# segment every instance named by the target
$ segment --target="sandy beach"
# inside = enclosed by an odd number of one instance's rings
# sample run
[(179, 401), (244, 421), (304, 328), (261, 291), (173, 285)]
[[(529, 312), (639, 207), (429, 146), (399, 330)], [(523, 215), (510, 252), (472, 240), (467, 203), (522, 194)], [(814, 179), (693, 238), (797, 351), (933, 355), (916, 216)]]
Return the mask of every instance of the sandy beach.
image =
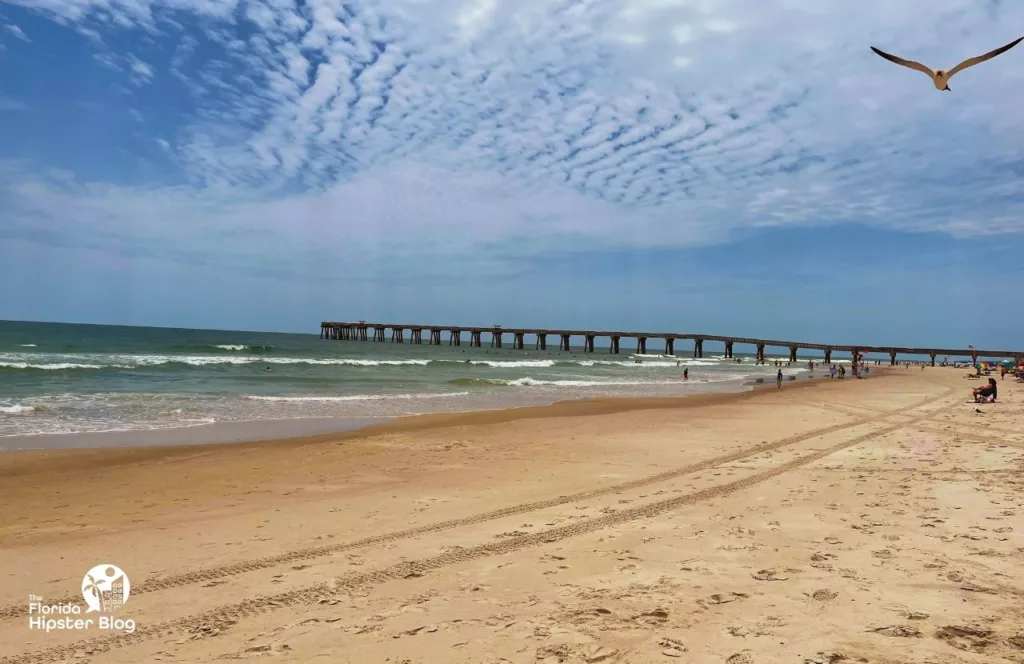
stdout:
[[(195, 446), (29, 451), (0, 454), (0, 564), (0, 656), (4, 662), (208, 662), (241, 658), (285, 662), (572, 662), (879, 663), (1024, 662), (1024, 385), (1001, 380), (999, 404), (974, 406), (963, 370), (915, 367), (873, 371), (869, 380), (802, 380), (752, 392), (662, 399), (609, 399), (512, 410), (410, 417), (356, 431), (297, 439)], [(121, 567), (131, 579), (131, 598), (115, 615), (136, 621), (136, 631), (29, 629), (29, 594), (45, 602), (82, 604), (82, 575), (101, 562)]]

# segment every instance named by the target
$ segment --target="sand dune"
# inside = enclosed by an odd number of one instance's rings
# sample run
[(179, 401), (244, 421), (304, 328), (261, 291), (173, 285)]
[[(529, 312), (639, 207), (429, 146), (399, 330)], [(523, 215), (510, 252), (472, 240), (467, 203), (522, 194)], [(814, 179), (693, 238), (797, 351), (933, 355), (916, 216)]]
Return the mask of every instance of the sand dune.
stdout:
[[(237, 445), (0, 454), (0, 480), (5, 506), (0, 522), (0, 641), (5, 662), (191, 662), (267, 658), (282, 662), (725, 662), (732, 664), (779, 662), (1024, 662), (1024, 387), (1006, 380), (1000, 384), (1001, 403), (976, 407), (965, 402), (970, 382), (957, 370), (894, 369), (866, 381), (817, 379), (742, 395), (710, 395), (679, 400), (606, 400), (509, 411), (415, 418), (343, 435)], [(116, 563), (133, 579), (132, 597), (116, 615), (137, 621), (136, 632), (28, 630), (27, 595), (80, 604), (82, 573), (98, 563)]]

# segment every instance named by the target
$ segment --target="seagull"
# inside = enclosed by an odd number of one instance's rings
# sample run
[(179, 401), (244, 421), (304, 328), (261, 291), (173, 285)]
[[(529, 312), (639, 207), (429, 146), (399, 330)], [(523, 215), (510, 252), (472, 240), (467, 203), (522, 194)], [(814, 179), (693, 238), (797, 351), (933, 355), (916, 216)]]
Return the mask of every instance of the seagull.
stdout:
[(951, 91), (948, 85), (949, 79), (959, 72), (995, 57), (1005, 52), (1020, 43), (1024, 38), (1024, 36), (1006, 45), (980, 56), (965, 60), (950, 70), (934, 70), (918, 62), (904, 59), (884, 52), (874, 46), (870, 47), (876, 54), (894, 63), (925, 73), (931, 78), (936, 89), (946, 91)]

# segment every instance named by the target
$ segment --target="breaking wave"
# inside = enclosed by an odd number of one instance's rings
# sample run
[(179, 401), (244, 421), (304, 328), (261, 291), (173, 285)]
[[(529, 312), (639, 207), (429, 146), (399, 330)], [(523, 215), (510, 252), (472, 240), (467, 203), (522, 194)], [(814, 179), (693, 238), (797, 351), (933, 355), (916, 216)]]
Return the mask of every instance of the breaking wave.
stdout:
[(19, 404), (15, 404), (11, 406), (0, 406), (0, 413), (7, 414), (22, 414), (34, 412), (38, 409), (33, 406), (24, 406)]
[(366, 394), (331, 396), (261, 396), (253, 395), (247, 396), (247, 399), (278, 402), (333, 402), (356, 401), (401, 400), (456, 397), (469, 395), (469, 392), (408, 394)]
[(459, 378), (451, 380), (448, 384), (464, 386), (500, 386), (523, 387), (548, 386), (571, 387), (630, 386), (679, 384), (678, 380), (666, 381), (590, 380), (537, 379), (529, 377), (513, 379), (479, 378)]

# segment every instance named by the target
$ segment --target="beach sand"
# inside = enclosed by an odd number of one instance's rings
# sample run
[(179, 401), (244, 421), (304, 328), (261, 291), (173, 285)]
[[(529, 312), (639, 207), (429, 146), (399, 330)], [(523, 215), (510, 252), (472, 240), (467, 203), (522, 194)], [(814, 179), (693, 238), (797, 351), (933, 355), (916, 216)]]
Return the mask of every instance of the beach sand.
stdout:
[[(0, 654), (10, 662), (207, 662), (245, 658), (281, 662), (635, 662), (759, 664), (770, 662), (1024, 662), (1024, 385), (1000, 381), (1000, 404), (977, 406), (966, 401), (974, 381), (951, 369), (897, 368), (863, 380), (803, 380), (750, 393), (649, 400), (600, 400), (518, 410), (416, 417), (339, 435), (228, 445), (36, 451), (0, 454)], [(28, 630), (28, 595), (81, 604), (81, 576), (100, 562), (121, 566), (134, 584), (129, 601), (116, 615), (136, 621), (136, 633)]]

